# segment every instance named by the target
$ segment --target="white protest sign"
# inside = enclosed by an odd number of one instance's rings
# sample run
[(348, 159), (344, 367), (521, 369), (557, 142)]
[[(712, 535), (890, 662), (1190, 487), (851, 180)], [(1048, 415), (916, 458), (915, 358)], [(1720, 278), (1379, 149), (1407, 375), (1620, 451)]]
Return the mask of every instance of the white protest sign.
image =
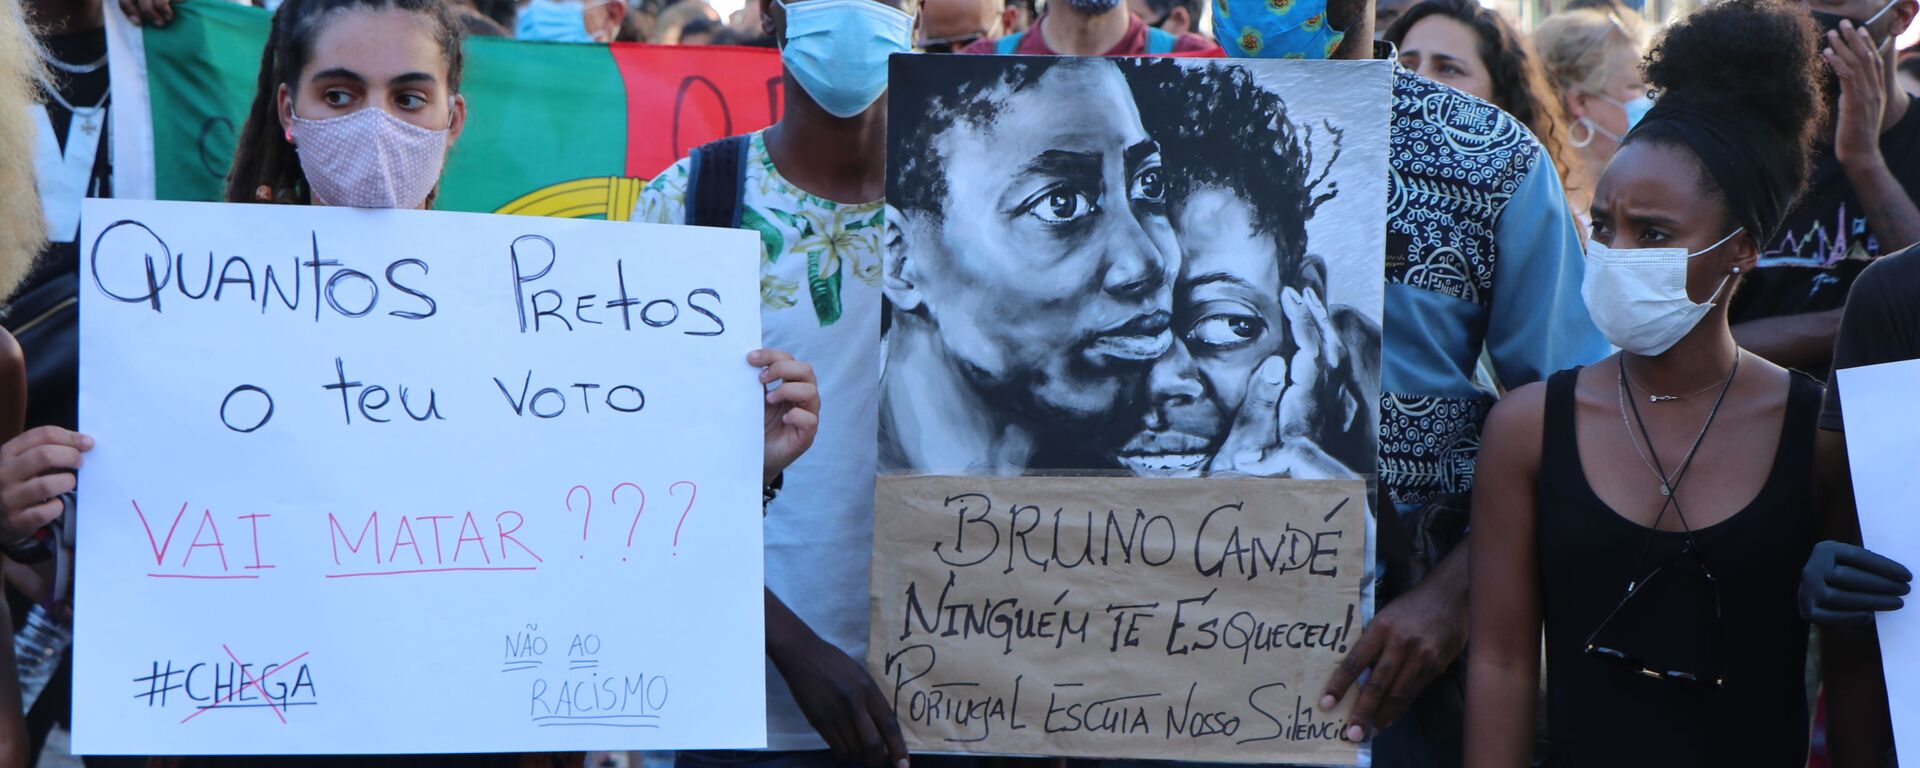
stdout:
[[(1920, 568), (1920, 500), (1920, 472), (1916, 472), (1916, 457), (1920, 457), (1920, 432), (1909, 419), (1887, 417), (1909, 412), (1913, 393), (1920, 390), (1920, 359), (1838, 371), (1847, 419), (1845, 434), (1863, 545), (1910, 568)], [(1911, 651), (1920, 647), (1920, 612), (1911, 596), (1903, 610), (1878, 614), (1877, 623), (1896, 744), (1906, 764), (1920, 764), (1920, 662)]]
[(761, 507), (762, 388), (745, 356), (760, 343), (756, 238), (747, 232), (681, 227), (433, 212), (89, 200), (82, 215), (80, 428), (98, 439), (80, 474), (74, 738), (79, 753), (188, 754), (394, 753), (751, 747), (764, 745)]

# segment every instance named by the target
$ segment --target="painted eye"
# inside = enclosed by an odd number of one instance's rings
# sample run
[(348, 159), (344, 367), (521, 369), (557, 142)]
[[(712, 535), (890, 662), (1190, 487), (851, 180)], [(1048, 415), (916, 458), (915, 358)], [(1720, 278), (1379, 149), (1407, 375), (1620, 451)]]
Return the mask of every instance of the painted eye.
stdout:
[(1086, 194), (1068, 187), (1054, 187), (1040, 194), (1028, 207), (1028, 213), (1049, 224), (1063, 224), (1075, 222), (1091, 214), (1094, 209), (1094, 203)]
[(1186, 334), (1187, 341), (1213, 349), (1228, 349), (1244, 345), (1260, 337), (1266, 329), (1267, 323), (1257, 316), (1242, 314), (1214, 314), (1200, 319)]
[(1132, 196), (1135, 200), (1154, 203), (1165, 202), (1165, 185), (1162, 169), (1156, 166), (1144, 169), (1137, 174), (1133, 182)]

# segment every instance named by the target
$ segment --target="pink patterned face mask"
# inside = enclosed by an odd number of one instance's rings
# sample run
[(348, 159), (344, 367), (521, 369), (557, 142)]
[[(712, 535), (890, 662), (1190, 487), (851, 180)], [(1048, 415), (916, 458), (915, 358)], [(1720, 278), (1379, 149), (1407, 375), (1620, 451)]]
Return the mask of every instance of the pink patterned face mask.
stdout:
[(293, 114), (288, 134), (297, 149), (302, 167), (316, 204), (368, 208), (419, 209), (439, 180), (448, 146), (449, 129), (429, 130), (398, 119), (381, 108), (369, 106), (343, 116), (312, 121)]

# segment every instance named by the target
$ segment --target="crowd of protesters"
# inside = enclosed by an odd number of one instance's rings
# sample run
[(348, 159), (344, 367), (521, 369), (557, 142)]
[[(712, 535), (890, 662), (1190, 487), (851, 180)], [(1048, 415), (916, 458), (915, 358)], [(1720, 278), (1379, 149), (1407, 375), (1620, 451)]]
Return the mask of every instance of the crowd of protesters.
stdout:
[[(1395, 61), (1389, 159), (1393, 183), (1450, 192), (1409, 197), (1389, 215), (1378, 429), (1380, 596), (1374, 618), (1316, 699), (1326, 709), (1353, 699), (1346, 739), (1371, 741), (1375, 766), (1706, 766), (1891, 765), (1892, 739), (1874, 612), (1900, 609), (1911, 571), (1860, 546), (1835, 369), (1920, 358), (1920, 55), (1895, 47), (1920, 13), (1915, 0), (1713, 0), (1675, 19), (1651, 19), (1613, 0), (1579, 0), (1531, 29), (1471, 0), (837, 0), (757, 0), (726, 18), (703, 0), (280, 0), (226, 188), (228, 202), (429, 208), (445, 155), (464, 127), (461, 40), (479, 34), (585, 45), (621, 42), (777, 47), (785, 64), (782, 117), (769, 128), (696, 151), (736, 153), (741, 206), (867, 219), (887, 209), (887, 58), (895, 54), (1248, 57)], [(763, 381), (784, 380), (768, 408), (767, 482), (784, 477), (766, 521), (768, 751), (677, 755), (690, 768), (887, 768), (983, 761), (910, 754), (885, 696), (867, 670), (867, 586), (880, 354), (881, 286), (853, 280), (841, 288), (842, 323), (764, 309)], [(24, 369), (23, 419), (0, 450), (0, 539), (12, 627), (37, 604), (66, 621), (73, 602), (53, 571), (73, 555), (60, 523), (92, 438), (76, 432), (78, 200), (114, 196), (103, 0), (0, 0), (0, 292), (15, 345), (0, 343), (0, 374)], [(581, 754), (279, 758), (86, 758), (88, 766), (581, 765)], [(29, 765), (72, 701), (66, 666), (24, 712), (11, 675), (0, 675), (0, 766)], [(724, 225), (688, 201), (690, 160), (641, 193), (634, 221)], [(136, 23), (166, 26), (179, 0), (111, 0)], [(841, 253), (883, 262), (886, 227), (853, 231)], [(352, 158), (386, 133), (409, 135), (410, 157)], [(764, 253), (763, 276), (805, 268), (805, 254)], [(1444, 552), (1392, 546), (1410, 538), (1446, 541)], [(1429, 278), (1444, 263), (1460, 280)]]

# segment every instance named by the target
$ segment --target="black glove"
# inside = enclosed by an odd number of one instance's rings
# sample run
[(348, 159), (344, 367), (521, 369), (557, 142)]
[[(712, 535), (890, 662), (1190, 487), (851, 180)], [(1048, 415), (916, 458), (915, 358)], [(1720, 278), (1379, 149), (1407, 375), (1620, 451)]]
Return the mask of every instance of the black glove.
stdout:
[(1829, 540), (1816, 545), (1803, 571), (1799, 594), (1800, 615), (1807, 621), (1820, 626), (1862, 626), (1872, 623), (1874, 612), (1899, 610), (1903, 605), (1902, 596), (1908, 594), (1912, 573), (1900, 564), (1861, 547)]

